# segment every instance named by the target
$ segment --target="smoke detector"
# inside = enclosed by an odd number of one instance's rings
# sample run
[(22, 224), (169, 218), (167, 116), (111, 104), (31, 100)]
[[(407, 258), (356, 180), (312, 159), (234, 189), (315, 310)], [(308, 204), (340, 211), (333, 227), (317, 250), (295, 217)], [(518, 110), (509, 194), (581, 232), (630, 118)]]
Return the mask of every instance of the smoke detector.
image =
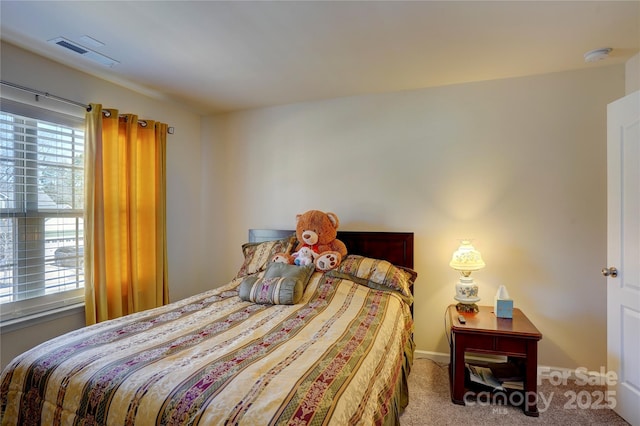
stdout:
[[(63, 37), (58, 37), (47, 41), (62, 47), (93, 61), (101, 64), (108, 67), (112, 67), (118, 64), (120, 62), (101, 54), (81, 45)], [(93, 40), (97, 42), (96, 40), (92, 39)]]
[(590, 51), (585, 53), (584, 56), (585, 62), (594, 62), (599, 61), (605, 59), (609, 56), (609, 53), (614, 49), (610, 48), (601, 48), (599, 49), (592, 50)]

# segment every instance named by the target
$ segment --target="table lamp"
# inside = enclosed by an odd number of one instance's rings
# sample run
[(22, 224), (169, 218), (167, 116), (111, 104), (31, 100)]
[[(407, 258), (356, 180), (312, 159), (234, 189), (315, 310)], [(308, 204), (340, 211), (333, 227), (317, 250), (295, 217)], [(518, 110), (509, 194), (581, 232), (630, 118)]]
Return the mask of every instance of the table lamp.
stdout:
[(454, 252), (449, 265), (455, 270), (459, 271), (461, 275), (459, 280), (456, 284), (456, 294), (454, 298), (459, 302), (456, 306), (456, 309), (461, 312), (478, 312), (478, 307), (475, 303), (481, 300), (478, 296), (478, 287), (470, 276), (471, 272), (479, 270), (485, 267), (485, 263), (482, 259), (480, 252), (475, 249), (469, 240), (462, 240), (459, 248)]

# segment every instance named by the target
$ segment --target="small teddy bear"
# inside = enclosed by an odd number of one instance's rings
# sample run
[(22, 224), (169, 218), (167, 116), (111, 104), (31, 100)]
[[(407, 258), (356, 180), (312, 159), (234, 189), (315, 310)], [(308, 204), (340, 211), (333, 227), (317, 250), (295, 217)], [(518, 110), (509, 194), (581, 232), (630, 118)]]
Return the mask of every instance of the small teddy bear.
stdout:
[(293, 253), (292, 256), (294, 259), (294, 264), (300, 266), (306, 266), (314, 263), (314, 259), (319, 255), (313, 251), (310, 247), (304, 246), (297, 251)]
[[(338, 216), (333, 213), (315, 210), (311, 210), (297, 215), (296, 236), (298, 241), (298, 245), (295, 249), (296, 252), (305, 247), (309, 248), (315, 254), (313, 263), (318, 271), (327, 271), (335, 268), (340, 265), (342, 258), (347, 255), (347, 249), (343, 242), (336, 238), (339, 224)], [(276, 262), (294, 264), (295, 258), (291, 255), (284, 253), (279, 253), (274, 256), (273, 261)]]

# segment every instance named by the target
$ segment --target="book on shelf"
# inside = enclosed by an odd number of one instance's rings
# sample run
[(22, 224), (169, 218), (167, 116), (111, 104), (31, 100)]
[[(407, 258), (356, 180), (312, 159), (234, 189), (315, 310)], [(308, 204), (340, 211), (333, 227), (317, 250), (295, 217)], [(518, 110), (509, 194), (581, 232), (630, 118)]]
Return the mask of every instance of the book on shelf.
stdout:
[(501, 384), (505, 389), (520, 390), (524, 390), (524, 384), (522, 380), (518, 381), (505, 381), (501, 382)]
[(491, 369), (487, 367), (478, 366), (476, 365), (466, 364), (466, 367), (469, 373), (469, 378), (472, 383), (474, 383), (489, 387), (496, 390), (504, 390), (504, 388), (501, 384), (495, 377), (491, 371)]
[[(471, 383), (477, 384), (493, 390), (503, 391), (508, 389), (511, 390), (524, 390), (524, 385), (522, 377), (519, 373), (516, 375), (514, 371), (498, 370), (498, 374), (495, 373), (493, 368), (489, 366), (472, 365), (467, 363), (466, 366)], [(508, 377), (503, 378), (499, 377), (500, 371), (509, 373)]]

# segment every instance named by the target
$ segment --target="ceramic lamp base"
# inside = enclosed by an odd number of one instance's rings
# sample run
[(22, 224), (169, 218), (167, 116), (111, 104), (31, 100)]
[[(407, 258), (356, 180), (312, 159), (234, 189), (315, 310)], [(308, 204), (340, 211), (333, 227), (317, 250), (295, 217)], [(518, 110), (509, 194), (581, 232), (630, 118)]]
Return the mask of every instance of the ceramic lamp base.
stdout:
[(470, 276), (462, 276), (456, 284), (456, 294), (453, 298), (460, 303), (457, 304), (457, 310), (460, 312), (478, 312), (478, 306), (475, 304), (481, 300), (478, 296), (478, 287)]

